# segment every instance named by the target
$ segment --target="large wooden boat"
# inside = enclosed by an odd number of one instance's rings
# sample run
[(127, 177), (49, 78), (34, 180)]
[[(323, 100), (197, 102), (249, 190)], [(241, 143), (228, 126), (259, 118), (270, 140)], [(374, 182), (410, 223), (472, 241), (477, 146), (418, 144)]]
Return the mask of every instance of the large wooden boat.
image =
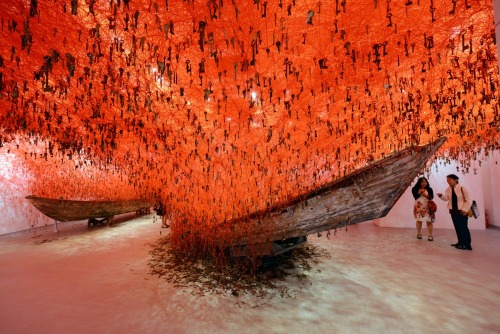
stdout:
[(447, 139), (441, 138), (424, 146), (412, 146), (369, 164), (342, 178), (336, 180), (308, 193), (301, 195), (289, 202), (276, 205), (268, 210), (251, 214), (247, 216), (232, 220), (220, 226), (221, 229), (230, 228), (237, 233), (236, 239), (230, 248), (232, 254), (238, 256), (253, 254), (269, 254), (273, 255), (281, 252), (291, 246), (305, 241), (307, 235), (338, 228), (386, 216), (396, 202), (415, 179), (422, 171), (428, 161)]
[(146, 201), (140, 200), (106, 201), (101, 201), (95, 200), (91, 201), (69, 200), (47, 198), (32, 196), (25, 197), (41, 212), (47, 216), (57, 221), (61, 222), (83, 220), (89, 219), (89, 223), (98, 222), (97, 218), (101, 218), (108, 219), (116, 215), (131, 212), (142, 212), (149, 211), (150, 204)]

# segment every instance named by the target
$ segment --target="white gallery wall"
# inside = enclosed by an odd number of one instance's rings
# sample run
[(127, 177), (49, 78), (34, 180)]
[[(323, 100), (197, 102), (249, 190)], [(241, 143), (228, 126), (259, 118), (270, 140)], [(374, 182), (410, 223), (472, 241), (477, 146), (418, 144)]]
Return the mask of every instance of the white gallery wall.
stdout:
[(482, 174), (483, 178), (482, 182), (484, 189), (484, 203), (486, 211), (487, 224), (500, 227), (500, 201), (497, 199), (500, 199), (500, 178), (499, 174), (500, 168), (500, 158), (497, 157), (496, 161), (493, 161), (485, 165)]

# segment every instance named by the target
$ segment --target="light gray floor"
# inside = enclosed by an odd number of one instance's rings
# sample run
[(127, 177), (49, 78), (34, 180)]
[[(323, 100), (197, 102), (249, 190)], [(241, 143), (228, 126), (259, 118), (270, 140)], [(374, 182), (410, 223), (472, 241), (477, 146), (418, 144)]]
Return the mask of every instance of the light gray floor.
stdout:
[[(163, 230), (150, 215), (122, 222), (113, 227), (102, 227), (88, 230), (83, 222), (60, 225), (60, 232), (56, 234), (50, 226), (35, 233), (23, 232), (0, 237), (0, 333), (284, 333), (500, 333), (500, 230), (472, 231), (473, 251), (460, 251), (449, 246), (455, 239), (454, 230), (435, 230), (435, 242), (415, 239), (415, 230), (377, 227), (370, 222), (350, 227), (334, 236), (310, 237), (308, 243), (326, 250), (331, 254), (312, 267), (306, 279), (301, 281), (291, 278), (281, 285), (274, 296), (261, 299), (247, 295), (236, 296), (220, 294), (197, 295), (150, 275), (147, 263), (150, 258), (148, 243), (156, 241)], [(286, 292), (283, 298), (279, 292)]]

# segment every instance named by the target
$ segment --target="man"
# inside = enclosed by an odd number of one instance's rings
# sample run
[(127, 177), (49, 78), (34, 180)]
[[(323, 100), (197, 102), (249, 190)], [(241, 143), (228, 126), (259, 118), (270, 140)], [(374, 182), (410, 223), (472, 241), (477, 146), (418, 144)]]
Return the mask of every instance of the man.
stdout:
[(470, 232), (468, 228), (468, 212), (472, 204), (472, 199), (467, 189), (458, 184), (459, 177), (454, 174), (447, 175), (447, 182), (450, 187), (446, 189), (444, 193), (437, 193), (437, 196), (443, 200), (448, 202), (448, 208), (457, 234), (458, 242), (451, 245), (461, 250), (472, 250)]

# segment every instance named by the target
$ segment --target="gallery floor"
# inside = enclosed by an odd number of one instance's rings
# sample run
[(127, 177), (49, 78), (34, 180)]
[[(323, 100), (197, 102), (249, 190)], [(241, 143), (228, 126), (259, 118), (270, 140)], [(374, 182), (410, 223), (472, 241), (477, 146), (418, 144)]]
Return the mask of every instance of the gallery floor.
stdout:
[(162, 230), (158, 222), (153, 223), (153, 214), (122, 221), (114, 226), (88, 229), (84, 223), (61, 223), (57, 234), (51, 226), (28, 232), (0, 236), (0, 333), (288, 333), (500, 333), (500, 230), (472, 231), (473, 251), (458, 250), (449, 246), (455, 239), (454, 230), (435, 230), (435, 241), (417, 240), (413, 229), (381, 228), (371, 223), (364, 223), (344, 229), (327, 238), (326, 234), (310, 237), (308, 243), (327, 251), (331, 256), (320, 259), (300, 282), (292, 277), (283, 282), (278, 292), (260, 299), (252, 295), (212, 294), (198, 295), (188, 289), (177, 287), (149, 273), (150, 244), (158, 239)]

